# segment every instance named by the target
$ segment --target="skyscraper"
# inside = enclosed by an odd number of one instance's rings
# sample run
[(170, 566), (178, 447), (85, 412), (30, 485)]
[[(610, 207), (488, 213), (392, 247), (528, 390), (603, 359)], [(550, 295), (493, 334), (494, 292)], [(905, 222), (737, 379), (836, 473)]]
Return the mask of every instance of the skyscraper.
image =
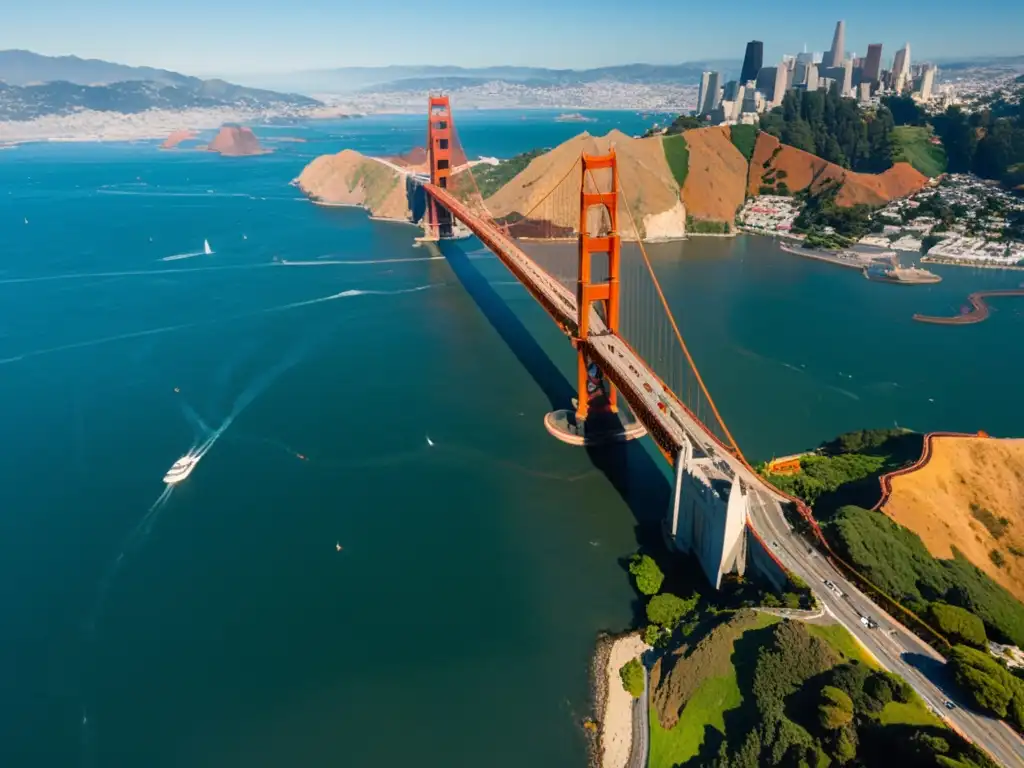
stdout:
[(930, 99), (932, 95), (934, 87), (934, 81), (937, 69), (934, 65), (928, 65), (924, 70), (921, 78), (921, 82), (919, 94), (921, 99), (926, 101)]
[(813, 64), (808, 64), (806, 70), (806, 87), (808, 91), (814, 91), (818, 89), (820, 84), (819, 81), (819, 74), (817, 65)]
[[(709, 72), (706, 86), (703, 90), (703, 98), (699, 106), (698, 113), (702, 115), (708, 114), (718, 107), (721, 101), (721, 76), (719, 72)], [(702, 86), (704, 85), (702, 76)]]
[(757, 75), (763, 64), (763, 41), (753, 40), (747, 43), (744, 60), (739, 81), (742, 85), (756, 79)]
[(882, 44), (869, 44), (868, 51), (863, 67), (862, 76), (862, 82), (876, 83), (879, 81), (881, 72), (882, 48)]
[(703, 71), (698, 93), (697, 108), (696, 110), (698, 115), (704, 114), (704, 106), (708, 90), (709, 81), (712, 73), (708, 71)]
[(825, 68), (834, 67), (841, 67), (845, 56), (845, 22), (841, 20), (837, 23), (831, 48), (828, 54), (824, 57), (823, 64)]
[(901, 92), (905, 89), (910, 73), (910, 46), (907, 42), (904, 47), (897, 52), (894, 58), (892, 73), (894, 90)]
[(773, 106), (777, 106), (781, 105), (789, 85), (789, 81), (792, 71), (788, 65), (790, 63), (784, 58), (782, 63), (778, 66), (774, 83), (774, 88), (771, 99)]

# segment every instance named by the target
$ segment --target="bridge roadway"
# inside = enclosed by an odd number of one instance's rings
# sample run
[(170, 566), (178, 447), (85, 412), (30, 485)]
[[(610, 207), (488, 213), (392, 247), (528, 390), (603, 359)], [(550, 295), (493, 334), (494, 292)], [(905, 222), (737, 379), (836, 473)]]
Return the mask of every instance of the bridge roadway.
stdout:
[[(856, 637), (883, 666), (905, 678), (940, 717), (1002, 764), (1024, 766), (1024, 742), (1005, 723), (958, 706), (951, 711), (944, 706), (947, 700), (958, 701), (943, 658), (849, 583), (836, 568), (790, 528), (782, 508), (783, 498), (744, 462), (729, 452), (619, 336), (609, 331), (596, 311), (591, 310), (591, 333), (586, 346), (664, 454), (671, 460), (687, 438), (730, 477), (739, 477), (750, 498), (750, 525), (784, 566), (804, 579), (831, 615)], [(496, 254), (568, 335), (577, 330), (576, 294), (545, 271), (494, 225), (480, 218), (444, 189), (425, 183), (424, 188)], [(861, 616), (874, 618), (879, 627), (870, 630), (861, 623)], [(845, 593), (841, 597), (823, 585), (827, 579)]]

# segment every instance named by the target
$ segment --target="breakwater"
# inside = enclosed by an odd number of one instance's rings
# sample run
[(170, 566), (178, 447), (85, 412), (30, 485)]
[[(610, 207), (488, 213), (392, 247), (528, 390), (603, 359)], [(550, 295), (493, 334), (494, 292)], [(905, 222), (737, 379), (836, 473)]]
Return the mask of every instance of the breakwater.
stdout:
[(935, 324), (956, 325), (969, 324), (981, 322), (988, 318), (990, 313), (990, 308), (985, 299), (995, 297), (1024, 296), (1024, 289), (1009, 289), (1005, 290), (997, 290), (976, 292), (969, 295), (968, 299), (972, 309), (959, 315), (948, 317), (917, 314), (912, 315), (915, 321)]

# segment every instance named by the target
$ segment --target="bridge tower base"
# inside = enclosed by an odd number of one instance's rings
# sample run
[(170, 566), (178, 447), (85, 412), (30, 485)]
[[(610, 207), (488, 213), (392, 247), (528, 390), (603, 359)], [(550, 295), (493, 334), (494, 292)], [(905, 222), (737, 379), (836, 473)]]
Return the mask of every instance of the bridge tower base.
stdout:
[[(630, 440), (645, 435), (647, 430), (628, 414), (619, 412), (616, 389), (588, 352), (592, 314), (597, 312), (610, 332), (619, 332), (621, 244), (618, 225), (618, 181), (616, 156), (613, 149), (608, 155), (581, 155), (580, 215), (578, 233), (577, 331), (572, 340), (577, 353), (577, 393), (572, 410), (556, 411), (545, 416), (545, 426), (552, 435), (564, 442), (577, 445), (593, 445)], [(596, 254), (607, 254), (607, 280), (594, 282), (591, 258)]]

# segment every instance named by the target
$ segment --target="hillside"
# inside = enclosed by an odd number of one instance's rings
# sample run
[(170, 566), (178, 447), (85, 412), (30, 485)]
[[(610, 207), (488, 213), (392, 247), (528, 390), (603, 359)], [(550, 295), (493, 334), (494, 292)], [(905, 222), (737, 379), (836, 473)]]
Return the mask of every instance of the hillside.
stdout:
[(762, 187), (773, 187), (783, 182), (792, 194), (809, 188), (812, 193), (818, 192), (830, 181), (837, 178), (841, 184), (836, 201), (841, 207), (862, 204), (881, 206), (896, 198), (912, 194), (925, 186), (927, 178), (907, 163), (899, 163), (879, 174), (857, 173), (843, 168), (802, 150), (781, 143), (777, 138), (765, 133), (759, 133), (749, 168), (747, 194), (757, 195)]
[(732, 142), (728, 125), (688, 130), (683, 133), (689, 152), (689, 167), (682, 193), (682, 197), (688, 214), (696, 219), (732, 222), (737, 211), (744, 203), (748, 162)]
[(353, 150), (344, 150), (336, 154), (317, 157), (305, 167), (296, 182), (300, 189), (316, 202), (331, 205), (361, 206), (374, 216), (396, 220), (409, 221), (412, 215), (402, 175), (383, 164), (368, 158)]
[(918, 534), (931, 554), (939, 558), (952, 558), (954, 548), (1020, 600), (1024, 600), (1024, 447), (1024, 439), (1004, 440), (974, 437), (934, 437), (931, 457), (927, 464), (913, 472), (892, 478), (892, 496), (882, 509), (889, 517)]
[(216, 79), (205, 80), (168, 71), (142, 67), (137, 68), (95, 60), (85, 60), (74, 57), (47, 57), (25, 51), (0, 51), (0, 120), (26, 121), (49, 115), (66, 115), (81, 110), (134, 114), (151, 109), (182, 109), (224, 107), (268, 109), (316, 107), (322, 105), (318, 100), (299, 95), (244, 87)]
[[(542, 201), (556, 197), (553, 191), (559, 187), (559, 199), (578, 199), (580, 180), (578, 172), (573, 180), (566, 177), (578, 162), (581, 154), (606, 154), (613, 144), (619, 159), (620, 185), (629, 195), (628, 205), (636, 219), (639, 234), (633, 229), (625, 205), (620, 203), (620, 230), (624, 239), (652, 239), (681, 237), (685, 232), (686, 212), (680, 198), (679, 188), (665, 158), (661, 137), (638, 140), (616, 130), (603, 137), (595, 137), (585, 132), (538, 156), (486, 201), (488, 208), (495, 217), (517, 220), (532, 212), (531, 220), (542, 217), (568, 234), (575, 231), (579, 208), (571, 205), (541, 205)], [(562, 184), (575, 186), (567, 189)]]

